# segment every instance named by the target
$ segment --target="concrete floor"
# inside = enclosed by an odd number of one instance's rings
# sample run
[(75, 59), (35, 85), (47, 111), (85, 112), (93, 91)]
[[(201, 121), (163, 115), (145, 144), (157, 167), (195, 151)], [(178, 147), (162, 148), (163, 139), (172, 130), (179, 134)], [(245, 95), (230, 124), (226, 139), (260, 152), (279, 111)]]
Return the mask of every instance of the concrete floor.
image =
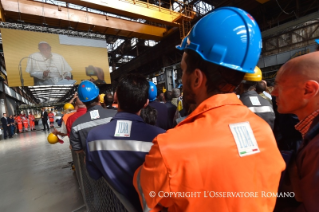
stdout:
[[(46, 139), (49, 132), (44, 131), (38, 131), (28, 132), (16, 135), (12, 139), (0, 140), (0, 212), (58, 212), (85, 211), (85, 207), (79, 210), (75, 210), (84, 205), (82, 197), (76, 179), (75, 174), (69, 167), (63, 168), (72, 160), (68, 143), (61, 144), (59, 143), (52, 145), (48, 143)], [(41, 125), (38, 129), (42, 129)]]

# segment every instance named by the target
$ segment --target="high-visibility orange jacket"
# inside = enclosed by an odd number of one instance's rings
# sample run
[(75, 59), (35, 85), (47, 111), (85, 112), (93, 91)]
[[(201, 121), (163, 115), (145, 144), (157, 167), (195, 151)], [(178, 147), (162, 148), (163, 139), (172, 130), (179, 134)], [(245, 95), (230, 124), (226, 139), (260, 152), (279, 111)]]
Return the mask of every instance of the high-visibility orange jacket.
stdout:
[(16, 119), (17, 122), (22, 122), (22, 120), (20, 116), (17, 116)]
[(30, 125), (31, 126), (33, 126), (34, 127), (35, 122), (34, 124), (35, 119), (34, 115), (29, 115), (28, 117)]
[[(135, 173), (133, 183), (139, 194), (144, 211), (155, 211), (162, 206), (168, 208), (169, 212), (224, 211), (249, 211), (268, 212), (273, 211), (276, 200), (276, 194), (278, 187), (281, 173), (285, 168), (285, 163), (278, 149), (271, 129), (267, 123), (244, 106), (235, 94), (221, 94), (212, 96), (200, 104), (187, 118), (174, 128), (156, 137), (153, 141), (153, 145), (143, 164)], [(266, 192), (274, 192), (274, 195)]]
[(51, 111), (48, 115), (49, 119), (50, 122), (54, 122), (54, 115)]
[(75, 111), (73, 112), (69, 112), (71, 113), (64, 114), (62, 120), (63, 118), (63, 121), (65, 124), (66, 125), (68, 118), (75, 113)]
[(33, 121), (34, 123), (35, 119), (34, 115), (29, 115), (28, 117), (29, 121)]

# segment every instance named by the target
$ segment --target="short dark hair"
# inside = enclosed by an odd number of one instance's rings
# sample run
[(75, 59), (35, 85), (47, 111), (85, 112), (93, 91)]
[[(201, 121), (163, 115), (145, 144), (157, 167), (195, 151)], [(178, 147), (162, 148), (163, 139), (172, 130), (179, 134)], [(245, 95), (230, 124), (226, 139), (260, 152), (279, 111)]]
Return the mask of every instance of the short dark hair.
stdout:
[(145, 77), (140, 74), (127, 74), (121, 78), (119, 82), (116, 90), (118, 102), (120, 109), (126, 112), (132, 113), (136, 113), (142, 109), (147, 101), (148, 97), (149, 84)]
[(168, 101), (172, 101), (173, 96), (172, 91), (166, 91), (164, 95), (165, 96), (165, 100)]
[(193, 73), (196, 68), (200, 69), (204, 73), (207, 78), (207, 84), (206, 82), (207, 89), (207, 93), (212, 95), (216, 94), (225, 93), (232, 93), (238, 86), (244, 78), (245, 73), (231, 69), (206, 61), (198, 54), (192, 50), (184, 50), (187, 54), (185, 59), (186, 65), (187, 63), (187, 68), (186, 72), (189, 74)]
[(163, 102), (165, 99), (164, 93), (162, 92), (161, 92), (158, 97), (158, 101), (159, 101)]
[(143, 119), (145, 123), (152, 125), (155, 125), (157, 120), (157, 110), (154, 108), (148, 105), (147, 107), (146, 107), (141, 110), (141, 114), (140, 115), (142, 119)]
[(243, 91), (246, 92), (251, 90), (255, 90), (256, 88), (257, 82), (249, 81), (245, 81), (247, 82), (243, 83)]
[(114, 100), (113, 97), (113, 95), (109, 92), (108, 91), (104, 97), (104, 101), (106, 105), (112, 105)]
[(257, 93), (261, 93), (265, 91), (266, 91), (266, 84), (264, 82), (260, 81), (261, 82), (257, 82), (256, 87), (256, 91)]
[(5, 114), (7, 113), (3, 113), (3, 115)]
[(93, 104), (99, 103), (99, 96), (96, 97), (96, 98), (92, 100), (87, 102), (83, 102), (84, 105), (85, 103), (86, 107), (89, 107)]

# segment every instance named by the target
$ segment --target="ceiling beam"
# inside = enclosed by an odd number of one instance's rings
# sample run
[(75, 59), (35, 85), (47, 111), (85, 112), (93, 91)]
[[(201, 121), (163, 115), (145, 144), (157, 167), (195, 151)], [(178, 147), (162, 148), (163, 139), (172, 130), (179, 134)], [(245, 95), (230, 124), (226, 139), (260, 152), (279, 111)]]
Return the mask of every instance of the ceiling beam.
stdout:
[(276, 34), (281, 32), (287, 29), (288, 28), (296, 26), (300, 24), (302, 24), (308, 21), (314, 20), (319, 18), (319, 12), (315, 12), (315, 13), (310, 14), (306, 16), (301, 17), (293, 21), (291, 21), (273, 28), (266, 30), (262, 32), (262, 37), (265, 38), (271, 36), (275, 36)]

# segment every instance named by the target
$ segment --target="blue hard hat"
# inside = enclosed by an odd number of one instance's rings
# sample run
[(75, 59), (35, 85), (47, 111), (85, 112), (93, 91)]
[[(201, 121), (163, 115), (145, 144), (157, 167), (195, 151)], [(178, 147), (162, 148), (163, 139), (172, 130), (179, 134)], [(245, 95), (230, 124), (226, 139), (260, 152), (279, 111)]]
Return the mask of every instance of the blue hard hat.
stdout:
[(86, 80), (81, 82), (78, 87), (78, 95), (79, 99), (83, 102), (88, 102), (94, 100), (98, 95), (99, 97), (99, 89), (93, 82), (89, 81)]
[(315, 39), (316, 43), (319, 44), (319, 39)]
[(190, 49), (197, 53), (206, 61), (232, 69), (247, 73), (254, 73), (254, 69), (258, 62), (262, 47), (262, 39), (260, 30), (256, 22), (252, 16), (243, 10), (235, 7), (222, 7), (215, 10), (204, 17), (195, 24), (187, 36), (182, 41), (181, 45), (175, 47), (180, 50)]
[(149, 81), (149, 85), (150, 85), (148, 94), (148, 98), (150, 102), (155, 101), (157, 96), (157, 88), (156, 86), (153, 82)]

